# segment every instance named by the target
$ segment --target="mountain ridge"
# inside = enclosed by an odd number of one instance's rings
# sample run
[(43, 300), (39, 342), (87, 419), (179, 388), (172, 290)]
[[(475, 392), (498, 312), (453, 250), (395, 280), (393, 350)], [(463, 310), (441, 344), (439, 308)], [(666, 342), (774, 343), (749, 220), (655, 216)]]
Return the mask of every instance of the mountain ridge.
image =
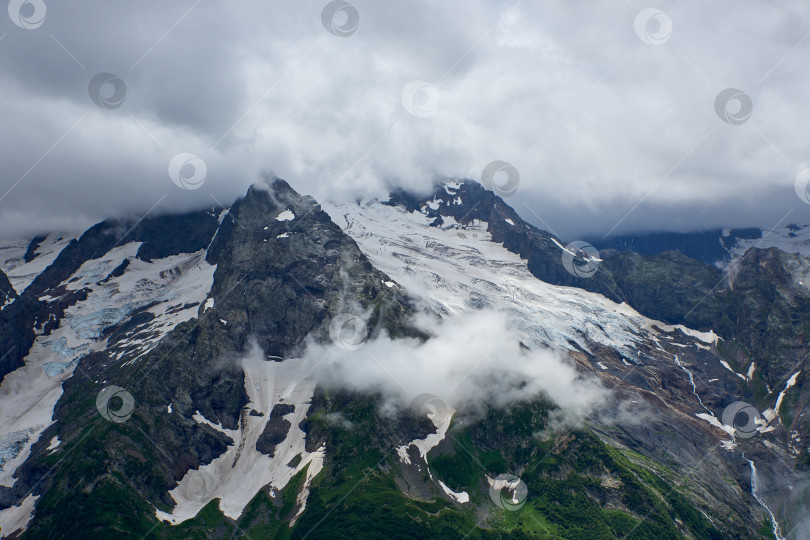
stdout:
[[(418, 535), (539, 537), (759, 537), (760, 519), (770, 519), (751, 491), (753, 467), (732, 449), (741, 446), (767, 479), (781, 467), (758, 438), (781, 442), (808, 432), (798, 412), (807, 398), (806, 368), (790, 361), (805, 345), (790, 345), (792, 324), (802, 331), (805, 295), (794, 281), (802, 256), (757, 249), (741, 263), (732, 283), (721, 300), (747, 299), (729, 312), (750, 321), (729, 340), (728, 326), (717, 326), (724, 340), (676, 324), (687, 308), (681, 306), (670, 320), (646, 319), (643, 312), (654, 313), (644, 279), (667, 267), (675, 278), (685, 260), (694, 268), (685, 275), (705, 272), (703, 293), (722, 270), (684, 256), (605, 253), (592, 279), (569, 273), (562, 260), (566, 246), (553, 236), (526, 223), (500, 198), (479, 186), (458, 182), (445, 184), (429, 199), (396, 192), (386, 204), (321, 207), (313, 198), (300, 196), (283, 180), (256, 184), (228, 210), (146, 220), (123, 241), (102, 224), (84, 239), (74, 240), (1, 314), (28, 297), (49, 321), (36, 330), (34, 356), (57, 355), (40, 369), (57, 373), (58, 391), (53, 422), (30, 437), (16, 457), (13, 487), (0, 488), (0, 527), (22, 525), (24, 537), (38, 538), (59, 529), (64, 537), (83, 533), (202, 537), (236, 535), (242, 528), (267, 537), (299, 537), (319, 528), (327, 538), (367, 529), (369, 520)], [(607, 421), (596, 414), (581, 427), (553, 432), (550, 440), (539, 440), (534, 434), (549, 431), (556, 404), (544, 398), (468, 417), (402, 410), (394, 420), (380, 415), (382, 394), (295, 385), (297, 398), (267, 392), (263, 377), (284, 379), (310, 341), (359, 348), (384, 336), (406, 344), (441, 338), (413, 324), (412, 314), (426, 305), (442, 316), (485, 308), (487, 303), (525, 311), (520, 344), (528, 349), (563, 348), (579, 370), (611, 387), (619, 404), (637, 400), (657, 416), (639, 423)], [(752, 442), (718, 428), (721, 410), (735, 397), (752, 397), (772, 386), (759, 400), (770, 404), (774, 417)], [(491, 506), (487, 492), (496, 476), (518, 470), (528, 486), (527, 511), (517, 514)], [(231, 482), (250, 482), (219, 469), (223, 459), (265, 464), (272, 487), (260, 486), (249, 502), (235, 497)], [(97, 406), (99, 390), (116, 386), (131, 395), (133, 406), (123, 422), (109, 421)], [(342, 486), (366, 482), (389, 504), (381, 507)], [(761, 298), (781, 298), (782, 319), (747, 315), (763, 308)], [(761, 351), (742, 338), (787, 352), (782, 364), (761, 363)], [(440, 439), (424, 456), (414, 451), (417, 440), (432, 433)], [(729, 437), (726, 453), (704, 462), (720, 437)], [(765, 500), (798, 503), (771, 489)], [(338, 499), (354, 510), (341, 516), (332, 512)], [(578, 312), (584, 323), (552, 326)], [(740, 365), (754, 355), (757, 366), (748, 376)], [(411, 286), (421, 274), (429, 277), (428, 286)], [(393, 451), (404, 443), (410, 464)], [(257, 367), (245, 363), (252, 353), (262, 357)], [(119, 511), (115, 501), (126, 501), (132, 512)], [(490, 516), (482, 529), (474, 512)], [(679, 474), (696, 481), (679, 487)], [(93, 508), (91, 515), (75, 520), (82, 509)], [(35, 509), (30, 523), (23, 514), (28, 507)], [(126, 310), (110, 319), (109, 307)], [(773, 411), (776, 391), (783, 411)], [(788, 451), (785, 464), (802, 456)]]

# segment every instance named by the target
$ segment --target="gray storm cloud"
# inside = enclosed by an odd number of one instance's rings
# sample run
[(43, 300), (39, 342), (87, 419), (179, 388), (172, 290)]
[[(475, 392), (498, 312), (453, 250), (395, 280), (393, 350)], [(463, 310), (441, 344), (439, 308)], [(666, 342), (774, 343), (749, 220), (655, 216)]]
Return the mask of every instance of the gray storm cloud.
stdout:
[[(74, 4), (46, 2), (45, 18), (24, 28), (20, 18), (0, 16), (0, 161), (0, 235), (10, 237), (59, 228), (75, 229), (111, 215), (163, 212), (232, 201), (268, 167), (300, 191), (322, 199), (384, 196), (390, 183), (423, 190), (438, 176), (479, 178), (484, 166), (494, 160), (508, 161), (521, 173), (518, 194), (510, 201), (525, 218), (540, 225), (539, 216), (561, 236), (593, 235), (634, 230), (687, 230), (717, 226), (774, 225), (780, 220), (810, 222), (810, 206), (797, 199), (792, 182), (810, 162), (803, 140), (810, 104), (807, 100), (810, 6), (797, 0), (776, 6), (753, 1), (660, 5), (666, 17), (637, 21), (646, 4), (617, 4), (606, 0), (575, 7), (564, 1), (506, 3), (494, 0), (431, 2), (352, 2), (360, 21), (344, 38), (329, 32), (322, 19), (325, 0), (278, 5), (252, 0), (234, 5), (194, 1), (123, 4), (90, 0)], [(183, 190), (172, 183), (167, 171), (171, 158), (184, 151), (198, 156), (207, 164), (207, 175), (199, 190)], [(729, 87), (742, 90), (754, 106), (751, 115), (735, 125), (716, 111), (716, 97)], [(103, 96), (91, 96), (91, 82), (98, 73), (113, 73), (126, 86), (123, 101), (113, 103), (115, 87), (100, 88)], [(413, 81), (426, 81), (425, 91), (405, 91)], [(724, 115), (739, 115), (734, 101)]]

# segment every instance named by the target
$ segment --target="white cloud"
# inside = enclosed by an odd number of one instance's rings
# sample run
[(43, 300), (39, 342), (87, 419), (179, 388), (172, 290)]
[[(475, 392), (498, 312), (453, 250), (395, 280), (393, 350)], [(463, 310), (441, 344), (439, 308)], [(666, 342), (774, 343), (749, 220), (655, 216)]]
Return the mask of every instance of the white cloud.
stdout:
[(480, 409), (481, 405), (502, 408), (519, 402), (547, 397), (560, 407), (559, 420), (569, 423), (577, 423), (602, 405), (609, 393), (595, 377), (578, 372), (572, 361), (555, 352), (544, 350), (527, 351), (521, 348), (518, 334), (503, 313), (482, 311), (439, 320), (425, 316), (419, 318), (417, 324), (433, 336), (425, 342), (411, 339), (390, 339), (386, 334), (368, 341), (356, 350), (346, 350), (336, 346), (310, 343), (302, 357), (302, 369), (322, 385), (364, 392), (381, 392), (385, 398), (384, 410), (405, 407), (417, 396), (424, 393), (436, 395), (457, 410), (464, 408)]

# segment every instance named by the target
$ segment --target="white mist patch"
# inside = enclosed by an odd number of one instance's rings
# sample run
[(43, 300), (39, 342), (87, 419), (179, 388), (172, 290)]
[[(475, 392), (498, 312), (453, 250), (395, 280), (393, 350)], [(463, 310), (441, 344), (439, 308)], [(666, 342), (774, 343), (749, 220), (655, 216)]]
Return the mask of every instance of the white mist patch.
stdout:
[[(275, 362), (265, 360), (255, 348), (242, 362), (245, 376), (245, 388), (250, 401), (244, 410), (237, 430), (227, 430), (195, 413), (194, 419), (228, 435), (234, 442), (224, 453), (210, 463), (198, 469), (190, 470), (169, 494), (177, 502), (170, 514), (156, 509), (156, 517), (176, 525), (194, 517), (211, 500), (218, 499), (221, 511), (230, 518), (237, 519), (262, 487), (270, 486), (271, 491), (277, 492), (284, 488), (293, 476), (308, 466), (304, 488), (298, 501), (303, 507), (311, 480), (323, 467), (325, 447), (309, 454), (305, 449), (305, 434), (298, 425), (306, 418), (316, 382), (305, 378), (306, 372), (303, 365), (296, 361)], [(291, 425), (284, 442), (277, 444), (273, 458), (256, 450), (256, 443), (270, 419), (270, 412), (276, 404), (294, 405), (294, 411), (283, 416)], [(302, 458), (296, 467), (287, 466), (298, 454)], [(257, 411), (261, 416), (248, 414), (249, 409)]]
[(593, 377), (579, 373), (572, 362), (558, 354), (547, 350), (527, 351), (521, 347), (519, 335), (511, 325), (506, 314), (493, 311), (479, 311), (439, 320), (425, 316), (415, 322), (433, 336), (424, 342), (414, 339), (391, 339), (386, 334), (365, 343), (360, 349), (348, 351), (332, 345), (309, 344), (303, 358), (317, 381), (327, 387), (338, 387), (363, 392), (382, 391), (388, 400), (384, 407), (400, 407), (408, 404), (417, 394), (428, 393), (436, 395), (453, 408), (460, 409), (466, 404), (478, 402), (501, 407), (543, 395), (558, 405), (567, 420), (577, 422), (601, 404), (609, 392)]

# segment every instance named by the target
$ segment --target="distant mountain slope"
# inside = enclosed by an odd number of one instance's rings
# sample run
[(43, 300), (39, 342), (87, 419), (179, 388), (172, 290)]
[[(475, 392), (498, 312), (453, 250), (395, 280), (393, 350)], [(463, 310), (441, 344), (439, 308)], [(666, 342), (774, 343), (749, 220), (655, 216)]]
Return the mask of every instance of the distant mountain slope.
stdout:
[(764, 249), (775, 247), (787, 253), (797, 253), (806, 257), (810, 256), (810, 226), (793, 224), (773, 229), (746, 228), (742, 229), (720, 229), (688, 233), (647, 233), (639, 235), (588, 238), (586, 240), (600, 250), (614, 249), (620, 251), (633, 251), (642, 255), (656, 255), (666, 251), (674, 251), (707, 264), (725, 266), (732, 258), (740, 257), (749, 249), (754, 247)]

